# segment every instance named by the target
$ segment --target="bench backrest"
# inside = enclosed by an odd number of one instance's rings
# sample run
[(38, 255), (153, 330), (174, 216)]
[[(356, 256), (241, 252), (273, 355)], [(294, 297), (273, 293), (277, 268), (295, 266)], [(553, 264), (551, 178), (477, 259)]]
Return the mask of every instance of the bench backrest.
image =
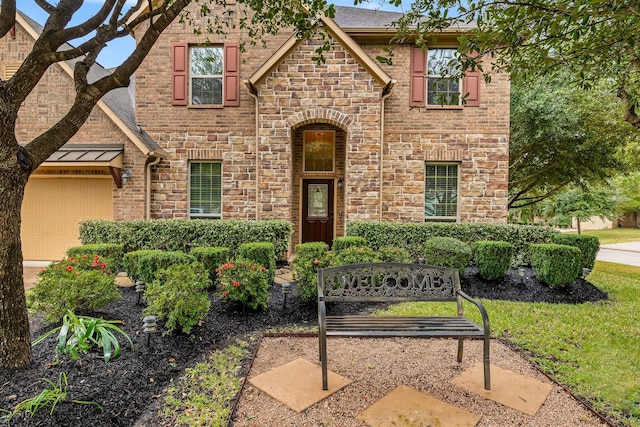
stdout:
[(457, 292), (460, 288), (460, 281), (458, 271), (454, 269), (430, 266), (422, 264), (388, 263), (367, 263), (365, 264), (351, 264), (321, 269), (318, 273), (318, 289), (323, 293), (325, 301), (369, 301), (373, 302), (398, 301), (458, 301)]

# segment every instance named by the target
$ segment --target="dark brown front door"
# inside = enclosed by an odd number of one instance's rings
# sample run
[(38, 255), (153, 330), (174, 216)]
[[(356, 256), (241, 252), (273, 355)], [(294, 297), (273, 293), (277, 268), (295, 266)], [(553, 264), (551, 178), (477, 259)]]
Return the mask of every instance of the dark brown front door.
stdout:
[(334, 181), (331, 179), (303, 179), (302, 222), (302, 242), (322, 241), (331, 246), (333, 237), (334, 204)]

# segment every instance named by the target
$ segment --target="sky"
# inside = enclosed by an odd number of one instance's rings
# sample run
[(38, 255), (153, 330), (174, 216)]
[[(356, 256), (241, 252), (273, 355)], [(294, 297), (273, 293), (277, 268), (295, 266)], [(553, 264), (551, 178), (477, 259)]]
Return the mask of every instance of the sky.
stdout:
[[(98, 61), (103, 67), (108, 68), (117, 66), (131, 53), (135, 46), (135, 43), (132, 37), (127, 37), (110, 42), (100, 55)], [(36, 4), (34, 0), (17, 0), (17, 6), (19, 10), (43, 25), (48, 15)], [(103, 1), (99, 0), (85, 0), (85, 3), (75, 16), (70, 25), (72, 25), (82, 22), (95, 13), (99, 8)], [(375, 9), (394, 11), (403, 11), (389, 4), (383, 0), (371, 0), (361, 3), (357, 7)], [(353, 6), (353, 0), (333, 0), (334, 5)], [(129, 1), (132, 6), (136, 1)], [(77, 42), (72, 44), (78, 45), (80, 43)], [(51, 3), (58, 3), (55, 0)], [(408, 0), (403, 2), (408, 4)]]

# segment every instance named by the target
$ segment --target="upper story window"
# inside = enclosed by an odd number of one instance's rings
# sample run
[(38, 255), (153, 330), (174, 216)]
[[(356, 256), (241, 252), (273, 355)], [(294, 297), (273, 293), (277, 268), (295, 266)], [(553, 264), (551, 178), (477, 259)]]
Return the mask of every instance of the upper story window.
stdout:
[(460, 105), (461, 101), (461, 84), (460, 79), (452, 76), (458, 73), (456, 66), (456, 56), (457, 50), (452, 48), (438, 48), (434, 49), (429, 49), (427, 57), (427, 105)]
[(434, 163), (425, 163), (425, 221), (457, 221), (459, 184), (458, 175), (458, 164)]
[(431, 48), (423, 49), (415, 45), (411, 49), (410, 74), (410, 96), (409, 105), (413, 107), (453, 108), (470, 107), (480, 107), (480, 88), (481, 72), (477, 70), (466, 70), (462, 79), (451, 76), (459, 74), (457, 59), (457, 48)]
[(193, 105), (223, 105), (223, 50), (222, 46), (207, 46), (205, 47), (190, 47), (190, 103)]
[(182, 42), (172, 44), (172, 105), (202, 107), (239, 106), (240, 94), (240, 73), (239, 44), (230, 42), (219, 45), (190, 45)]
[(335, 131), (304, 131), (304, 170), (306, 172), (334, 172), (335, 135)]

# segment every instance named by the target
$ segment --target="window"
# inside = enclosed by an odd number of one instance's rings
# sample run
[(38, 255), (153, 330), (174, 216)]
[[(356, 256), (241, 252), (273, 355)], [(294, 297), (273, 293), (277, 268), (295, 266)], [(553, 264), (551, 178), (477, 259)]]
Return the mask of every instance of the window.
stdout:
[(335, 133), (332, 131), (304, 131), (304, 172), (333, 172), (334, 168), (334, 147)]
[(189, 165), (189, 214), (190, 218), (221, 218), (221, 163), (217, 162), (191, 162)]
[(457, 221), (458, 186), (458, 164), (426, 163), (425, 172), (425, 221)]
[(457, 50), (452, 48), (439, 48), (437, 49), (429, 49), (427, 57), (427, 105), (460, 105), (460, 92), (461, 86), (459, 78), (449, 77), (459, 72), (456, 69), (456, 54)]
[(480, 107), (480, 92), (481, 72), (477, 69), (464, 71), (464, 78), (458, 79), (449, 76), (457, 73), (456, 66), (456, 48), (435, 48), (423, 49), (414, 45), (411, 49), (410, 74), (410, 93), (409, 106), (414, 107), (445, 107), (458, 109), (462, 106), (469, 107)]
[(218, 47), (208, 46), (206, 47), (192, 47), (189, 49), (190, 53), (190, 103), (193, 105), (223, 105), (223, 47)]
[(239, 106), (240, 88), (240, 76), (239, 43), (228, 42), (223, 45), (195, 45), (191, 46), (186, 43), (172, 43), (172, 105), (181, 106), (207, 106), (211, 107), (230, 106)]

